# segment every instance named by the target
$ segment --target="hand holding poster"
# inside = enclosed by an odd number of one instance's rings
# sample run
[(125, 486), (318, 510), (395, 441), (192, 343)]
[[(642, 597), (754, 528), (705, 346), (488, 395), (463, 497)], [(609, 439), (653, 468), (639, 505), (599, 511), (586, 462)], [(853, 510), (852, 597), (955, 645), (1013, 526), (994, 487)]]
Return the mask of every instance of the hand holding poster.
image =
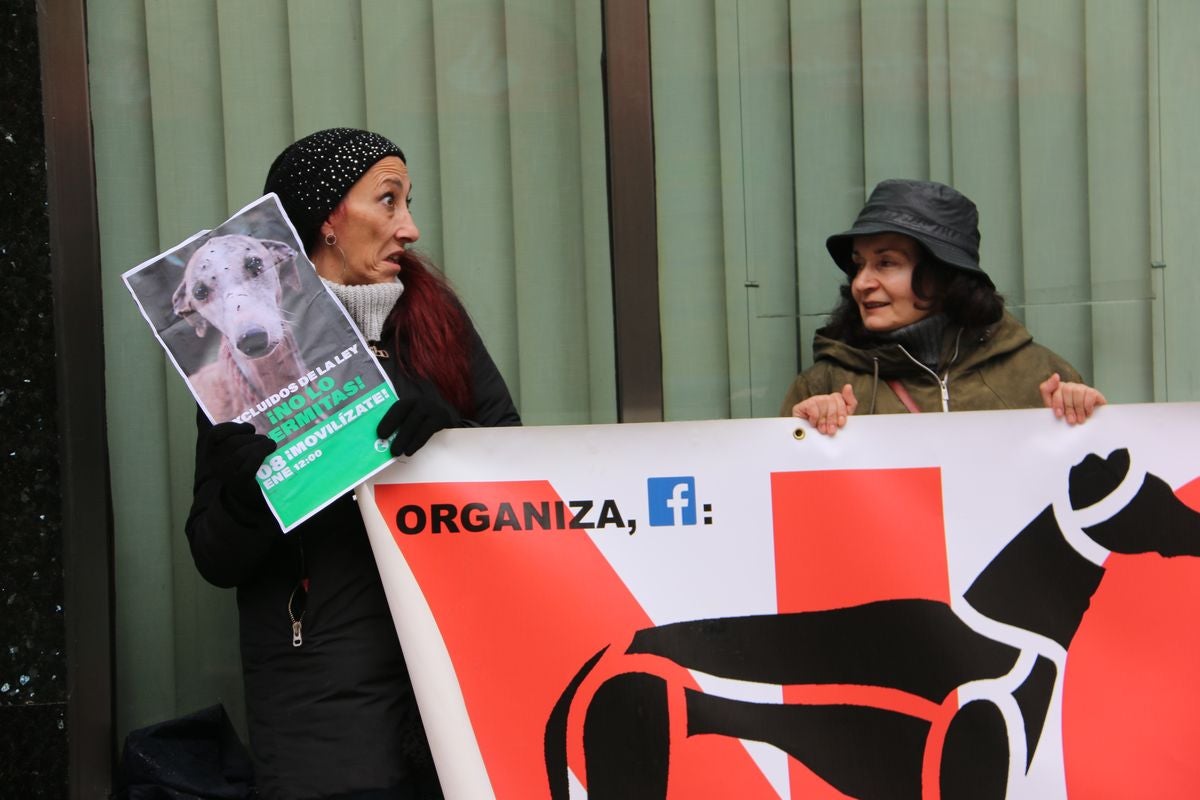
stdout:
[(1188, 444), (1200, 435), (1200, 406), (1108, 406), (1083, 427), (1067, 427), (1043, 410), (859, 418), (835, 438), (793, 435), (807, 426), (787, 419), (445, 432), (410, 463), (392, 466), (358, 493), (448, 798), (767, 798), (1194, 797), (1200, 795), (1200, 687), (1200, 510), (1200, 461)]
[(250, 204), (213, 231), (204, 231), (125, 273), (122, 279), (210, 422), (243, 421), (276, 442), (277, 448), (258, 471), (257, 479), (273, 512), (286, 532), (390, 461), (387, 444), (376, 440), (375, 431), (380, 418), (396, 397), (392, 387), (343, 307), (322, 285), (273, 193)]

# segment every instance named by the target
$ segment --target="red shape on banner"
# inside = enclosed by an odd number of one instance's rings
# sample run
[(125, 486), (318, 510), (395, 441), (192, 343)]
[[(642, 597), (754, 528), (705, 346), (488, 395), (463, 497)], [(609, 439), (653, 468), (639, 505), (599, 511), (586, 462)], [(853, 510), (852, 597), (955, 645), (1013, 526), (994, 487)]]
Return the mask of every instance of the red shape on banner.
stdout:
[(940, 471), (936, 468), (819, 471), (772, 474), (772, 491), (779, 607), (781, 613), (853, 606), (878, 600), (917, 598), (949, 602), (949, 581), (942, 510)]
[[(1064, 681), (1063, 704), (1064, 765), (1069, 797), (1141, 797), (1189, 799), (1200, 796), (1200, 760), (1195, 756), (1200, 737), (1200, 631), (1194, 620), (1200, 619), (1200, 559), (1189, 557), (1164, 558), (1157, 555), (1111, 555), (1106, 562), (1107, 572), (1070, 647)], [(1200, 512), (1200, 482), (1198, 478), (1176, 492), (1176, 496)]]
[[(450, 654), (488, 775), (498, 799), (549, 797), (543, 746), (547, 718), (568, 683), (591, 657), (606, 646), (625, 647), (633, 632), (654, 624), (583, 530), (514, 530), (407, 535), (399, 532), (395, 519), (398, 509), (411, 503), (428, 511), (433, 504), (482, 504), (492, 510), (507, 501), (520, 510), (524, 501), (553, 504), (561, 499), (547, 481), (376, 485), (376, 504), (424, 593)], [(708, 796), (751, 798), (778, 796), (739, 741), (712, 737), (672, 740), (669, 798)], [(578, 730), (577, 717), (585, 710), (576, 699), (569, 730)], [(577, 751), (568, 755), (573, 766), (582, 763)], [(626, 535), (622, 531), (595, 535)]]
[[(771, 477), (779, 613), (788, 613), (848, 607), (881, 600), (926, 599), (950, 603), (950, 588), (944, 532), (940, 470), (936, 468), (903, 468), (774, 473)], [(883, 688), (837, 685), (826, 702), (886, 708), (940, 722), (942, 730), (958, 706), (953, 694), (938, 707), (904, 693)], [(844, 798), (843, 794), (827, 784), (795, 759), (789, 759), (791, 796), (827, 800)], [(813, 687), (788, 687), (783, 690), (785, 704), (820, 703)], [(940, 738), (932, 752), (927, 751), (923, 769), (925, 786), (938, 785), (930, 779), (940, 760)]]

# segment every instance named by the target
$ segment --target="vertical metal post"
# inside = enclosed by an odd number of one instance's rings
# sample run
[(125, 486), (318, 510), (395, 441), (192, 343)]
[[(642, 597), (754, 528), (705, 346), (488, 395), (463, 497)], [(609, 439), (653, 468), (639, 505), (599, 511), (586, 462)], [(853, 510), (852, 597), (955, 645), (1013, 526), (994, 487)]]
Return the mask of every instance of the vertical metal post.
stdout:
[(104, 357), (102, 333), (101, 279), (87, 64), (84, 0), (58, 0), (37, 3), (47, 164), (47, 190), (56, 351), (64, 556), (64, 613), (67, 655), (69, 790), (72, 800), (104, 798), (110, 795), (114, 760), (112, 568), (112, 522), (106, 438)]
[(648, 0), (605, 0), (603, 16), (604, 42), (604, 69), (614, 306), (615, 348), (617, 375), (618, 419), (623, 422), (659, 421), (663, 419), (662, 355), (660, 330), (655, 179)]

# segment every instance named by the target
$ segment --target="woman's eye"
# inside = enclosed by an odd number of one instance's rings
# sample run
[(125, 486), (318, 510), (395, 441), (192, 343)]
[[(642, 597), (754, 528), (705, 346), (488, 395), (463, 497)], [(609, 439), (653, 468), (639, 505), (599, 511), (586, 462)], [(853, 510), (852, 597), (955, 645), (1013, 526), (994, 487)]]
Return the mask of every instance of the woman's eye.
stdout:
[(411, 207), (414, 201), (413, 196), (409, 195), (406, 199), (405, 201), (406, 205)]
[(395, 194), (388, 192), (381, 198), (381, 202), (385, 205), (390, 207), (395, 205)]

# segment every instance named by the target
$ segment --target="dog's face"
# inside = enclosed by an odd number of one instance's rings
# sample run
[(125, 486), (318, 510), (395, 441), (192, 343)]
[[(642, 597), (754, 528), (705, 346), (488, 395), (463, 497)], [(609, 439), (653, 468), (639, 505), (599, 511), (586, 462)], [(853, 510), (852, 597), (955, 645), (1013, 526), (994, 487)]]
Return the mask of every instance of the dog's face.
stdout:
[(239, 235), (230, 235), (211, 238), (193, 254), (185, 267), (183, 280), (173, 295), (173, 310), (195, 327), (198, 336), (203, 336), (210, 325), (222, 333), (240, 351), (250, 358), (258, 358), (271, 352), (281, 342), (286, 326), (281, 306), (282, 283), (286, 282), (298, 289), (299, 279), (295, 264), (296, 252), (285, 243)]

